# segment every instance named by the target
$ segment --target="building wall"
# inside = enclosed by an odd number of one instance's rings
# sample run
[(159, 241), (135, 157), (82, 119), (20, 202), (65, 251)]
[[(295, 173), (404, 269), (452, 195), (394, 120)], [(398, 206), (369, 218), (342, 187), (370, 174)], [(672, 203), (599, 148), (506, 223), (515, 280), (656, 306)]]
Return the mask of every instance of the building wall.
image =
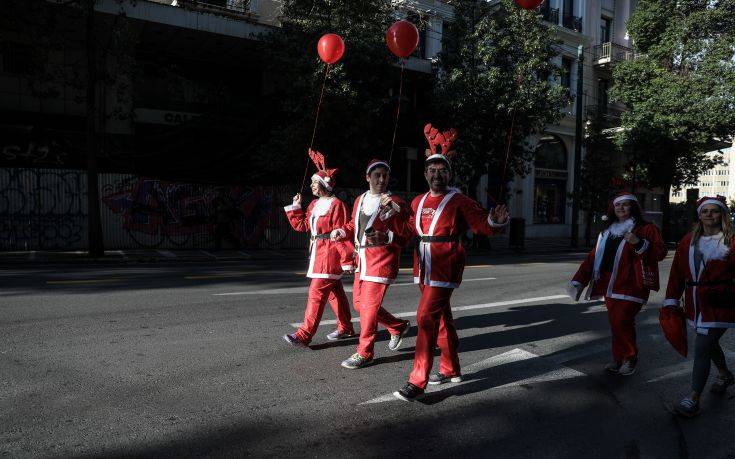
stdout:
[[(710, 196), (718, 195), (725, 196), (729, 202), (735, 200), (735, 143), (734, 146), (725, 149), (721, 152), (724, 163), (709, 170), (699, 177), (697, 185), (685, 187), (678, 191), (671, 190), (670, 203), (680, 203), (686, 201), (687, 190), (697, 188), (699, 191), (699, 197), (707, 195)], [(720, 155), (720, 152), (716, 151), (709, 153), (710, 156)]]

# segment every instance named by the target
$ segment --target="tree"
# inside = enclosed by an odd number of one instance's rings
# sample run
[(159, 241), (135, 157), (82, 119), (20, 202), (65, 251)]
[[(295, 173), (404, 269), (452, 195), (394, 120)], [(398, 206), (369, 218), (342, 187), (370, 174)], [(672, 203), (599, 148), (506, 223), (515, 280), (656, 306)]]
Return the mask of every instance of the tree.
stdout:
[(316, 45), (321, 35), (332, 32), (342, 36), (346, 44), (345, 57), (331, 68), (327, 77), (314, 146), (327, 156), (327, 166), (342, 168), (341, 183), (359, 180), (360, 173), (370, 156), (387, 158), (393, 123), (390, 115), (395, 109), (395, 101), (391, 100), (390, 89), (398, 84), (399, 69), (392, 65), (396, 61), (387, 50), (384, 37), (388, 27), (395, 20), (394, 9), (388, 0), (284, 0), (281, 18), (283, 26), (265, 37), (268, 76), (275, 80), (263, 117), (264, 135), (259, 154), (254, 157), (254, 169), (266, 174), (288, 175), (291, 182), (301, 181), (301, 176), (291, 176), (291, 170), (300, 175), (307, 158), (306, 152), (311, 140), (316, 110), (325, 73), (325, 64), (317, 58)]
[(664, 236), (668, 235), (669, 190), (696, 183), (700, 175), (715, 164), (720, 158), (710, 158), (705, 154), (724, 142), (731, 142), (735, 128), (735, 0), (641, 0), (629, 20), (628, 29), (637, 54), (635, 59), (619, 63), (613, 73), (615, 84), (611, 91), (611, 98), (624, 103), (628, 109), (622, 116), (622, 128), (615, 139), (633, 163), (632, 167), (642, 175), (637, 178), (649, 186), (663, 188)]
[(526, 174), (534, 153), (532, 135), (542, 132), (546, 126), (559, 120), (570, 101), (568, 90), (552, 81), (560, 76), (560, 70), (552, 61), (559, 53), (555, 46), (554, 30), (543, 24), (537, 12), (522, 10), (511, 0), (504, 0), (498, 3), (482, 1), (453, 1), (455, 20), (445, 31), (445, 49), (440, 56), (435, 100), (442, 124), (455, 126), (460, 132), (458, 143), (460, 154), (456, 170), (467, 180), (471, 181), (490, 170), (490, 176), (501, 177), (509, 136), (510, 142), (507, 177)]

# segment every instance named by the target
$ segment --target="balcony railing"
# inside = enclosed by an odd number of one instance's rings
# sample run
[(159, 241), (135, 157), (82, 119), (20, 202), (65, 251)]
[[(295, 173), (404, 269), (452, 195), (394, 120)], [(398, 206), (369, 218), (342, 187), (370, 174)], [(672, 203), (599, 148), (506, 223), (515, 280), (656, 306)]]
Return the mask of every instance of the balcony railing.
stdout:
[(541, 8), (540, 12), (542, 16), (543, 20), (547, 21), (553, 24), (559, 24), (559, 9), (549, 7), (546, 1)]
[(600, 66), (622, 61), (635, 59), (636, 53), (632, 49), (611, 42), (607, 42), (600, 45), (596, 45), (593, 49), (593, 64)]
[(606, 128), (619, 126), (621, 121), (621, 116), (623, 111), (620, 107), (610, 104), (599, 104), (595, 105), (586, 105), (585, 110), (587, 120), (596, 121)]
[(563, 18), (562, 25), (566, 28), (574, 30), (581, 33), (582, 31), (582, 18), (571, 15), (564, 15)]
[(254, 10), (258, 0), (174, 0), (151, 0), (157, 3), (166, 3), (175, 6), (197, 11), (206, 12), (237, 18), (249, 18), (254, 16)]

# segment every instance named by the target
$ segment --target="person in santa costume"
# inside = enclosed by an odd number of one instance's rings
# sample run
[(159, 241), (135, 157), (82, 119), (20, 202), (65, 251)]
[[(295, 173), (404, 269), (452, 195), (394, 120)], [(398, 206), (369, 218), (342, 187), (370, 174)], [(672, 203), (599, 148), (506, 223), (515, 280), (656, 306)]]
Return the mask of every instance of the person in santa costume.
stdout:
[(677, 247), (671, 268), (664, 307), (679, 307), (680, 299), (684, 294), (684, 306), (687, 322), (696, 330), (694, 359), (690, 395), (682, 399), (675, 409), (684, 416), (691, 417), (699, 413), (699, 400), (707, 381), (711, 366), (710, 362), (714, 363), (719, 373), (710, 389), (713, 394), (724, 394), (728, 386), (735, 384), (735, 378), (727, 366), (724, 354), (719, 341), (727, 329), (735, 327), (735, 238), (731, 216), (724, 197), (702, 197), (697, 204), (699, 220), (694, 230), (682, 238)]
[(613, 361), (604, 367), (608, 372), (625, 376), (632, 375), (636, 369), (638, 354), (636, 340), (635, 317), (647, 301), (651, 290), (659, 291), (658, 263), (666, 256), (667, 250), (657, 227), (643, 219), (642, 210), (636, 197), (632, 193), (620, 192), (612, 199), (608, 207), (606, 218), (608, 227), (599, 234), (596, 245), (581, 265), (568, 286), (568, 293), (573, 299), (578, 300), (584, 287), (588, 285), (585, 300), (604, 298), (611, 330)]
[(337, 328), (327, 335), (327, 339), (334, 341), (354, 336), (349, 305), (341, 280), (344, 269), (351, 270), (351, 245), (329, 240), (332, 229), (344, 226), (348, 217), (347, 205), (333, 195), (338, 169), (326, 169), (324, 157), (321, 153), (309, 149), (309, 155), (318, 170), (311, 178), (311, 193), (318, 198), (311, 201), (305, 213), (301, 208), (302, 197), (300, 192), (293, 197), (293, 204), (283, 208), (292, 227), (297, 231), (310, 232), (310, 250), (308, 271), (306, 276), (311, 279), (304, 319), (296, 333), (284, 335), (284, 340), (293, 346), (304, 347), (308, 346), (315, 334), (322, 316), (326, 302), (330, 303), (338, 322)]
[[(425, 175), (430, 191), (415, 198), (411, 206), (413, 212), (400, 228), (404, 237), (417, 237), (417, 246), (414, 258), (414, 282), (418, 284), (421, 294), (417, 315), (418, 331), (413, 369), (405, 386), (393, 393), (395, 397), (405, 401), (412, 401), (423, 396), (427, 384), (440, 384), (448, 382), (460, 382), (462, 377), (458, 355), (459, 339), (455, 328), (451, 311), (450, 300), (453, 291), (460, 286), (466, 261), (465, 251), (460, 238), (469, 230), (486, 235), (498, 233), (508, 222), (508, 212), (504, 205), (496, 206), (491, 213), (484, 209), (475, 201), (450, 186), (452, 146), (457, 137), (456, 129), (440, 132), (427, 123), (424, 130), (430, 148), (426, 150)], [(431, 375), (435, 349), (437, 344), (441, 351), (439, 370)]]
[(357, 351), (340, 364), (344, 367), (350, 369), (362, 368), (372, 362), (374, 354), (374, 346), (378, 324), (383, 325), (389, 332), (391, 336), (388, 346), (388, 350), (397, 350), (410, 326), (409, 320), (399, 320), (382, 307), (383, 300), (390, 284), (394, 283), (398, 274), (401, 248), (407, 242), (393, 231), (393, 225), (398, 215), (408, 212), (408, 207), (403, 200), (387, 191), (390, 174), (390, 168), (387, 162), (373, 158), (366, 167), (366, 179), (370, 189), (358, 197), (354, 203), (351, 219), (338, 229), (333, 230), (332, 237), (333, 241), (353, 240), (357, 251), (353, 293), (353, 306), (360, 316), (360, 337)]

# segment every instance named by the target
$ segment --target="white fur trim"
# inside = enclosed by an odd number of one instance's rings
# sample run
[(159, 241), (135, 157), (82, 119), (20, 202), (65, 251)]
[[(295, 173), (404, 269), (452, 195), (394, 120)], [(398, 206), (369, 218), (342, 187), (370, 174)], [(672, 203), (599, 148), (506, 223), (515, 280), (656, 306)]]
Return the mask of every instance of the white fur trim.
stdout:
[(644, 239), (642, 239), (643, 243), (643, 245), (640, 250), (636, 250), (635, 252), (639, 255), (643, 254), (649, 247), (650, 244), (648, 240)]
[(609, 228), (610, 234), (616, 237), (620, 237), (632, 231), (635, 226), (635, 219), (630, 218), (622, 222), (616, 222), (611, 224)]
[(698, 216), (700, 214), (703, 207), (703, 206), (708, 205), (716, 205), (718, 206), (726, 212), (730, 212), (728, 208), (725, 204), (720, 201), (716, 199), (708, 199), (703, 202), (697, 207), (697, 212)]
[(353, 269), (354, 268), (353, 265), (341, 265), (342, 270), (345, 271), (349, 271)]
[(316, 180), (320, 182), (328, 191), (332, 191), (333, 187), (329, 185), (328, 181), (329, 177), (324, 178), (320, 176), (317, 174), (313, 174), (311, 178), (313, 180), (311, 181)]
[(707, 262), (711, 260), (722, 260), (726, 258), (729, 253), (729, 247), (722, 242), (724, 237), (722, 233), (719, 233), (711, 236), (701, 236), (697, 242), (697, 249), (702, 253), (704, 261)]
[(432, 160), (439, 159), (445, 162), (449, 165), (450, 165), (449, 157), (448, 159), (445, 155), (438, 153), (437, 154), (433, 154), (426, 158), (427, 162)]
[(613, 205), (626, 200), (638, 202), (638, 201), (637, 197), (631, 194), (626, 194), (618, 197), (613, 200)]
[(510, 218), (506, 219), (505, 223), (499, 224), (501, 223), (496, 223), (492, 218), (491, 214), (488, 214), (488, 219), (487, 219), (489, 226), (494, 227), (504, 227), (508, 225), (509, 224)]
[(363, 195), (361, 209), (362, 213), (367, 216), (371, 216), (378, 210), (380, 203), (381, 195), (374, 195), (368, 192)]
[(377, 167), (382, 167), (380, 166), (387, 168), (390, 173), (390, 167), (386, 162), (380, 161), (376, 161), (376, 162), (369, 164), (367, 168), (366, 169), (366, 174), (370, 174), (371, 170)]
[(566, 292), (567, 294), (572, 300), (577, 301), (579, 296), (579, 292), (582, 287), (581, 283), (580, 283), (576, 281), (570, 281), (566, 286)]
[(312, 215), (318, 217), (323, 216), (327, 214), (331, 206), (333, 198), (322, 197), (318, 199), (316, 203), (312, 209)]
[(680, 303), (679, 300), (675, 299), (665, 299), (663, 303), (663, 306), (666, 307), (678, 307)]
[(296, 204), (291, 204), (293, 205), (288, 205), (284, 207), (284, 211), (288, 212), (297, 210), (301, 209), (301, 206)]

